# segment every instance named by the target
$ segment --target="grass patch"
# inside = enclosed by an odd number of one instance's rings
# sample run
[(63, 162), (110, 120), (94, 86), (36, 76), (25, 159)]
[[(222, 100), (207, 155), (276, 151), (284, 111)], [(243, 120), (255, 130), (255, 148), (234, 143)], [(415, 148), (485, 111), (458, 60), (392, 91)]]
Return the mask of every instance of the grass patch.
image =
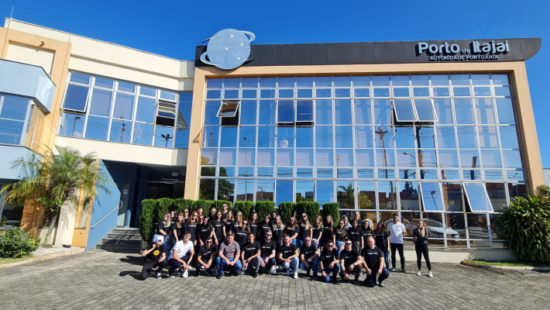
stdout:
[(466, 262), (475, 264), (484, 265), (502, 266), (523, 267), (549, 267), (550, 265), (540, 264), (531, 263), (527, 262), (516, 262), (494, 261), (476, 260), (472, 259), (465, 259)]
[(28, 259), (32, 257), (32, 255), (28, 255), (20, 258), (0, 258), (0, 264), (6, 264), (23, 261)]

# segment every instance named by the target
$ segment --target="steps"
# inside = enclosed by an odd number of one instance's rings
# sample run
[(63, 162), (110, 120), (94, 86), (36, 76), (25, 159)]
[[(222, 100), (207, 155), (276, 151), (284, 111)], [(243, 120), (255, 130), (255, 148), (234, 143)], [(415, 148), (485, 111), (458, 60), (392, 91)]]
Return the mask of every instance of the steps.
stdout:
[(114, 228), (101, 242), (96, 245), (96, 249), (99, 249), (111, 252), (128, 253), (139, 253), (141, 249), (142, 239), (138, 228)]

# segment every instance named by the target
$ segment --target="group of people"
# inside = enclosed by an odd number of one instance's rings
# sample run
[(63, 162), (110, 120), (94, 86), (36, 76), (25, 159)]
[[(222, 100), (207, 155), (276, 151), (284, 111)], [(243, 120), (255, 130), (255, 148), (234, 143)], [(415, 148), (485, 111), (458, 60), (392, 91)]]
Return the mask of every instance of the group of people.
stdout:
[[(167, 268), (169, 278), (180, 276), (187, 279), (190, 270), (194, 270), (194, 275), (215, 275), (218, 279), (227, 274), (239, 275), (247, 273), (255, 277), (262, 273), (274, 274), (281, 271), (294, 278), (298, 278), (298, 270), (302, 269), (312, 278), (318, 277), (320, 272), (322, 281), (336, 283), (338, 274), (343, 281), (359, 281), (362, 272), (366, 272), (365, 285), (370, 286), (384, 286), (383, 282), (389, 275), (389, 252), (392, 259), (392, 272), (396, 269), (396, 252), (400, 254), (401, 271), (405, 272), (405, 260), (403, 250), (403, 238), (407, 228), (400, 222), (397, 214), (393, 214), (393, 220), (386, 229), (383, 222), (379, 222), (375, 228), (370, 220), (361, 220), (359, 211), (351, 221), (344, 215), (336, 226), (331, 216), (326, 216), (325, 220), (318, 215), (311, 224), (306, 213), (301, 214), (300, 224), (293, 215), (289, 221), (288, 225), (284, 225), (280, 216), (275, 212), (265, 217), (263, 222), (258, 222), (258, 214), (253, 212), (249, 220), (245, 219), (240, 211), (235, 214), (224, 203), (221, 210), (211, 209), (209, 216), (204, 216), (201, 209), (191, 212), (187, 209), (176, 216), (175, 212), (167, 213), (158, 224), (151, 246), (142, 252), (145, 260), (141, 275), (145, 280), (154, 269), (155, 277), (160, 280), (163, 269)], [(413, 238), (417, 255), (418, 275), (421, 275), (421, 257), (423, 254), (429, 271), (429, 276), (433, 278), (428, 250), (428, 232), (423, 222), (419, 221), (413, 232)]]

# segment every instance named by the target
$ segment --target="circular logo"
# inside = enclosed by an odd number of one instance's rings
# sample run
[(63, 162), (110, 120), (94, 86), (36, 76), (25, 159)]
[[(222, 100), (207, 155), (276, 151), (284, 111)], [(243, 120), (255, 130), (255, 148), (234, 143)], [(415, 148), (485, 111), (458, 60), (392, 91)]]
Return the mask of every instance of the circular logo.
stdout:
[(255, 36), (252, 32), (236, 30), (237, 29), (225, 29), (218, 32), (208, 40), (207, 51), (200, 56), (200, 59), (203, 63), (211, 65), (224, 70), (230, 70), (238, 67), (248, 60), (250, 53), (250, 42), (254, 41)]
[(161, 252), (157, 249), (153, 251), (153, 255), (156, 256), (158, 256), (160, 253)]

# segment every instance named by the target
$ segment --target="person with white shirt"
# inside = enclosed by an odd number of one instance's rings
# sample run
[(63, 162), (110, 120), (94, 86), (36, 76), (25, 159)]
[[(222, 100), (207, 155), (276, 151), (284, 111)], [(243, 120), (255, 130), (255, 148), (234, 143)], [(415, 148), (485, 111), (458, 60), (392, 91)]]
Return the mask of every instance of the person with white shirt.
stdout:
[(405, 260), (403, 248), (403, 237), (406, 232), (406, 226), (400, 222), (397, 214), (393, 214), (393, 221), (388, 226), (388, 231), (390, 235), (390, 245), (391, 251), (392, 267), (391, 271), (395, 271), (396, 267), (396, 249), (399, 253), (401, 266), (401, 271), (405, 273)]
[(194, 246), (192, 241), (190, 241), (191, 237), (191, 232), (186, 231), (184, 235), (183, 240), (178, 241), (174, 246), (171, 253), (169, 263), (171, 267), (170, 270), (170, 278), (174, 278), (178, 269), (182, 273), (182, 278), (187, 278), (190, 265), (193, 258), (194, 252)]

